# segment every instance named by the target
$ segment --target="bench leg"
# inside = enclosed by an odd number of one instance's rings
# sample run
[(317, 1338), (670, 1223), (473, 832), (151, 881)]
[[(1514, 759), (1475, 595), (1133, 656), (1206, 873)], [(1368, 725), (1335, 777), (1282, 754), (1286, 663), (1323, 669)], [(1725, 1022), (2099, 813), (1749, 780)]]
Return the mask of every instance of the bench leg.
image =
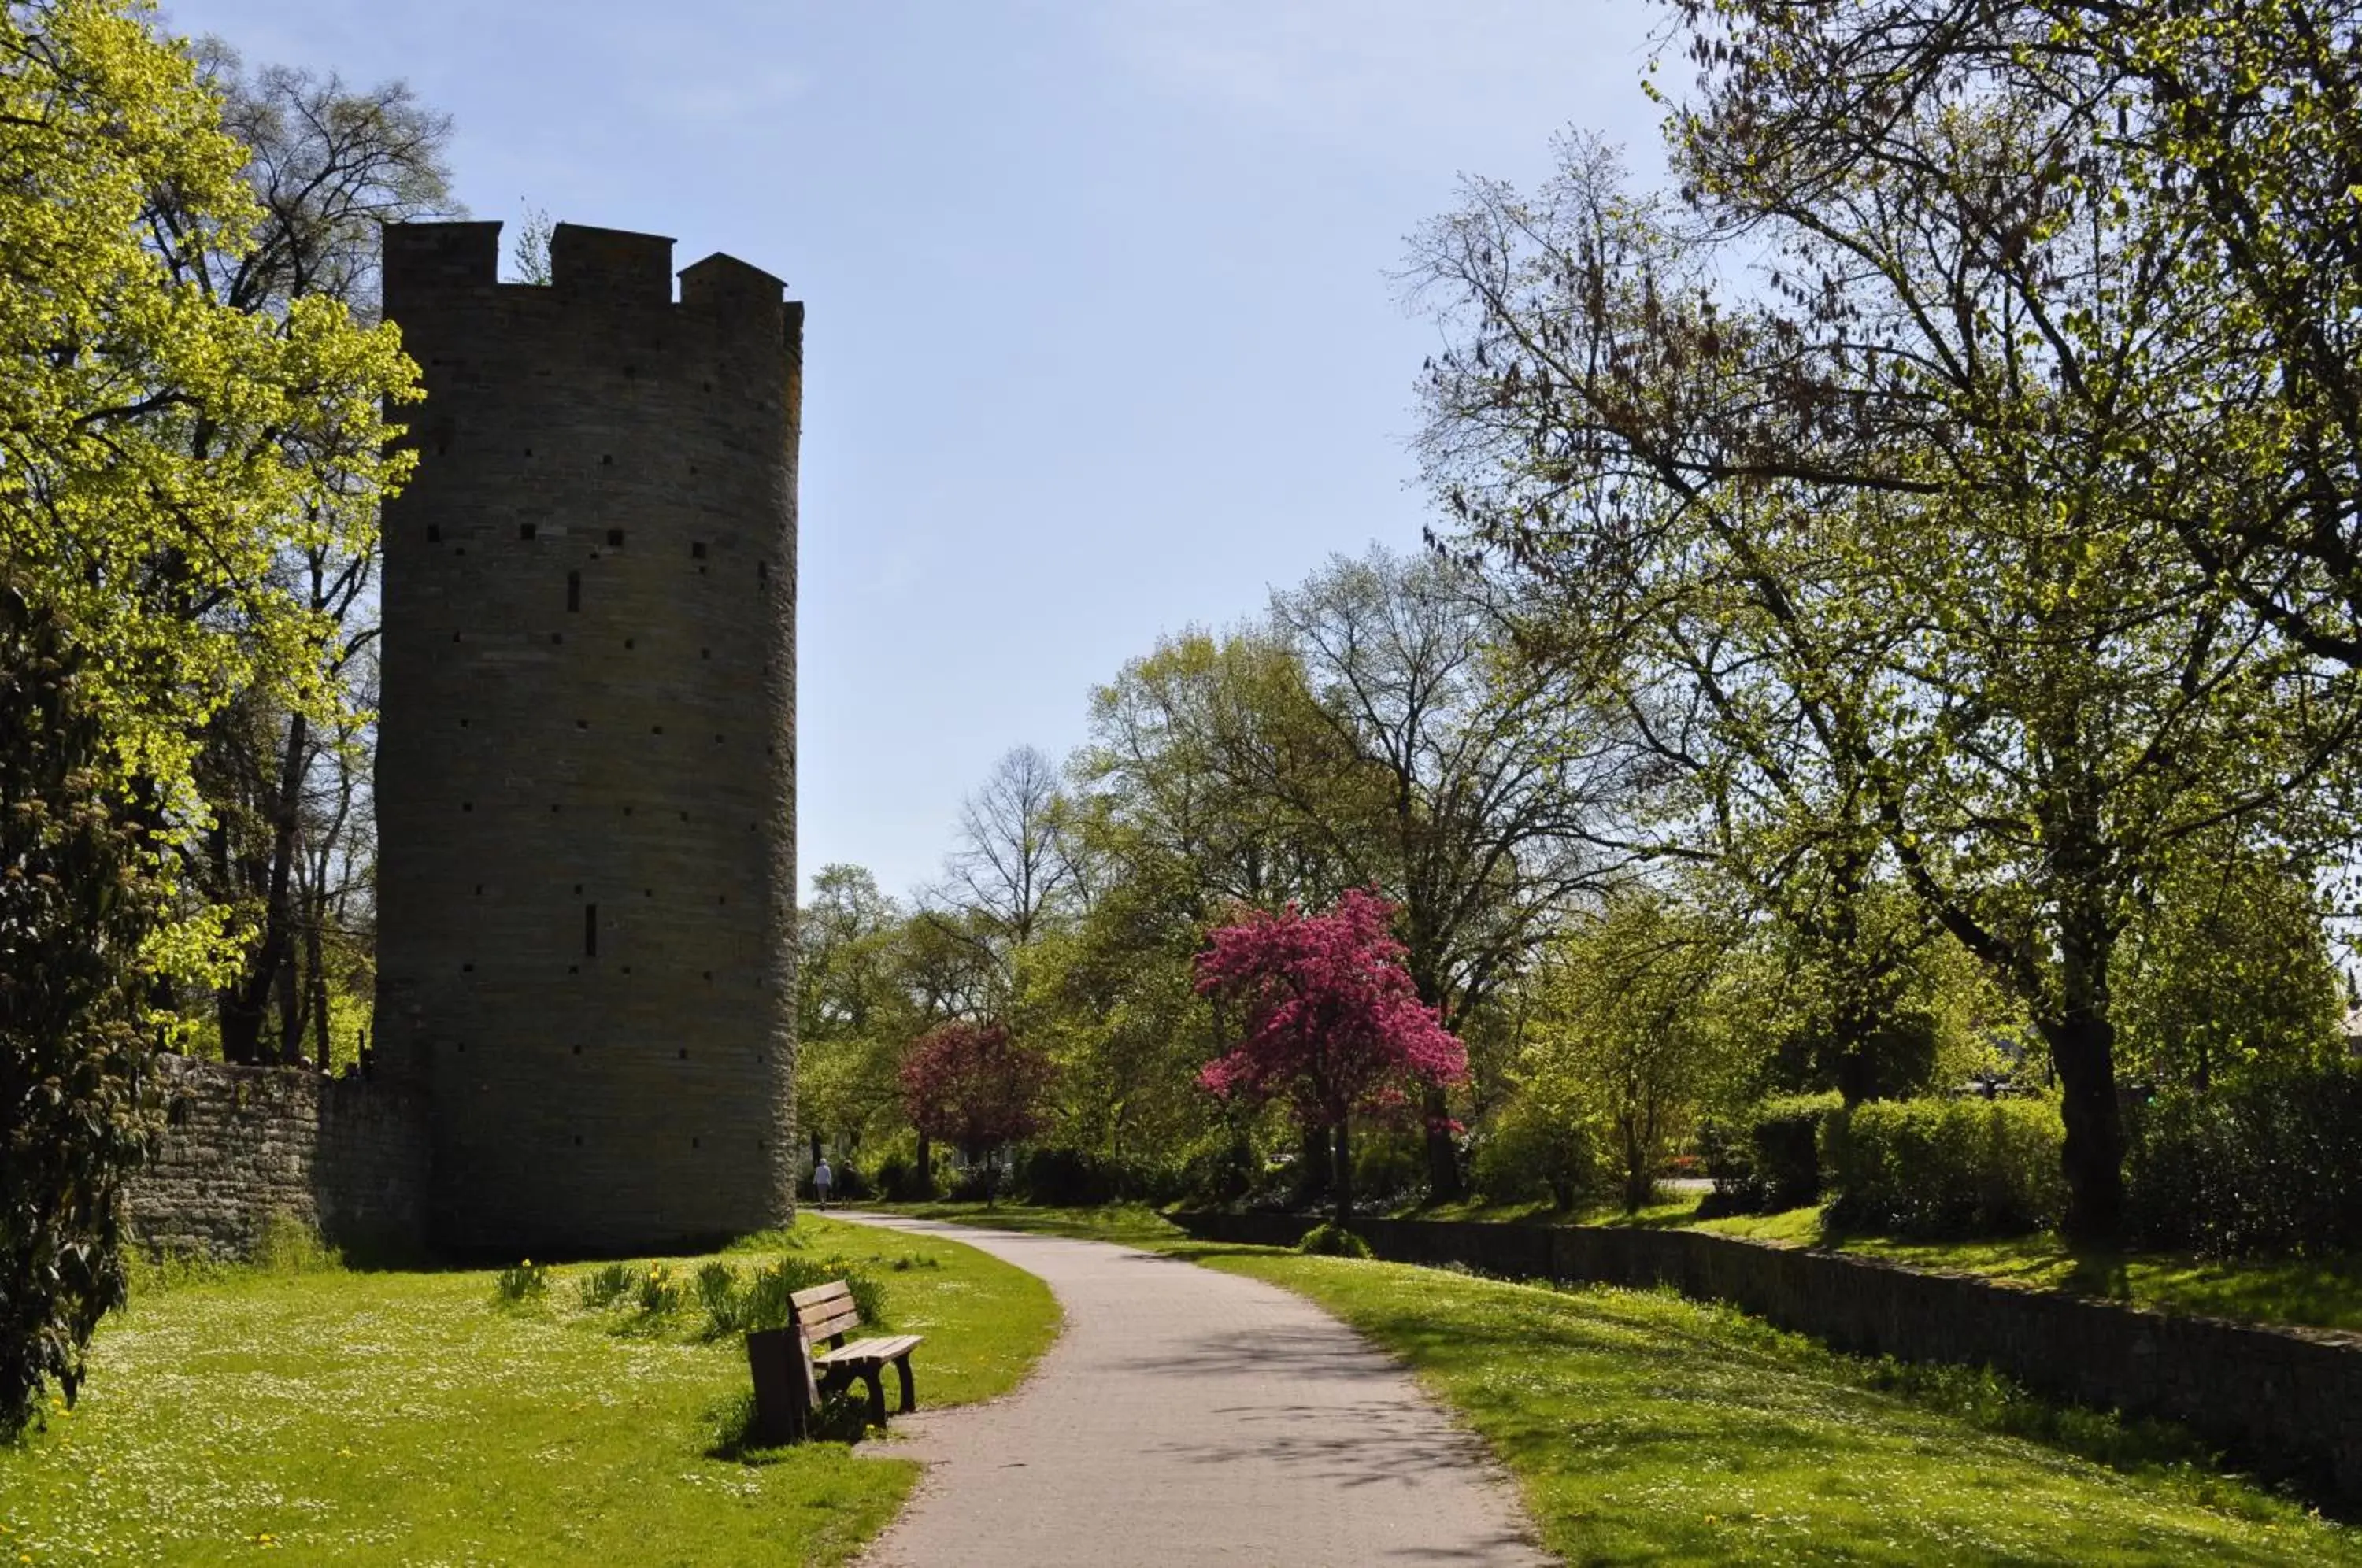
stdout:
[(907, 1354), (896, 1360), (895, 1364), (899, 1378), (901, 1413), (908, 1414), (915, 1408), (915, 1396), (913, 1379)]
[(873, 1365), (864, 1369), (862, 1375), (868, 1389), (869, 1420), (881, 1430), (887, 1425), (888, 1414), (879, 1370)]

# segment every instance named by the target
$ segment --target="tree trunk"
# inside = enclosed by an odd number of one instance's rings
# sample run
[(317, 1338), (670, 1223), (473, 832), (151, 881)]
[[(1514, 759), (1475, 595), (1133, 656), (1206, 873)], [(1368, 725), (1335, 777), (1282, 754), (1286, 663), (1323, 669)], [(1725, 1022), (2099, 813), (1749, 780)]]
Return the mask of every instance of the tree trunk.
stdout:
[(1460, 1166), (1458, 1145), (1450, 1126), (1450, 1109), (1445, 1090), (1440, 1086), (1427, 1088), (1422, 1108), (1427, 1122), (1425, 1137), (1429, 1172), (1429, 1202), (1438, 1204), (1458, 1202), (1467, 1195)]
[(293, 961), (295, 944), (289, 942), (289, 961), (281, 964), (275, 990), (279, 1011), (279, 1057), (281, 1062), (292, 1066), (301, 1059), (305, 1020), (304, 999), (298, 965)]
[(1646, 1207), (1654, 1196), (1655, 1187), (1651, 1157), (1654, 1143), (1628, 1117), (1621, 1131), (1625, 1149), (1624, 1208), (1628, 1213), (1635, 1213)]
[(306, 939), (310, 1011), (317, 1054), (316, 1063), (323, 1075), (331, 1072), (333, 1046), (329, 1004), (330, 990), (325, 968), (322, 929), (328, 915), (324, 903), (313, 911)]
[(917, 1139), (916, 1162), (917, 1169), (915, 1191), (917, 1197), (922, 1199), (932, 1198), (935, 1194), (933, 1168), (931, 1139), (922, 1133)]
[(1343, 1225), (1352, 1219), (1352, 1178), (1350, 1135), (1347, 1125), (1341, 1121), (1332, 1130), (1331, 1140), (1333, 1156), (1331, 1168), (1330, 1193), (1333, 1218), (1338, 1224)]
[[(292, 715), (274, 811), (262, 935), (246, 972), (221, 991), (217, 1009), (225, 1060), (251, 1063), (262, 1060), (261, 1040), (268, 1007), (280, 984), (281, 970), (289, 963), (292, 871), (297, 834), (303, 763), (308, 741), (308, 723), (301, 713)], [(281, 1060), (292, 1061), (293, 1054), (282, 1031)]]
[(2114, 1241), (2121, 1231), (2125, 1194), (2122, 1169), (2125, 1140), (2113, 1066), (2114, 1024), (2105, 1015), (2086, 1008), (2061, 1018), (2038, 1021), (2062, 1088), (2061, 1110), (2065, 1134), (2062, 1163), (2069, 1190), (2067, 1211), (2062, 1228), (2069, 1238), (2081, 1244), (2103, 1244)]
[(1297, 1189), (1290, 1207), (1307, 1209), (1313, 1207), (1330, 1188), (1333, 1163), (1332, 1144), (1330, 1129), (1324, 1126), (1307, 1125), (1301, 1131), (1297, 1165)]

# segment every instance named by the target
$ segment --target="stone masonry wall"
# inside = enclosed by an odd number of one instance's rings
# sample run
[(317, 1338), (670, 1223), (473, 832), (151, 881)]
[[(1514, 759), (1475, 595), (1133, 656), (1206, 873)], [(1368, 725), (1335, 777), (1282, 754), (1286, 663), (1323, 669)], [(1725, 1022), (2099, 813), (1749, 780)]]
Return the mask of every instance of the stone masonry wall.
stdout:
[[(1351, 1226), (1383, 1260), (1432, 1264), (1457, 1264), (1496, 1275), (1648, 1287), (1669, 1286), (1694, 1297), (1722, 1301), (1850, 1353), (1992, 1367), (2031, 1386), (2088, 1405), (2179, 1420), (2265, 1471), (2295, 1476), (2317, 1495), (2362, 1506), (2362, 1337), (2255, 1327), (1990, 1284), (1972, 1276), (1930, 1273), (1839, 1253), (1783, 1247), (1694, 1231), (1357, 1219)], [(1191, 1233), (1212, 1241), (1291, 1246), (1314, 1221), (1278, 1214), (1191, 1214), (1175, 1216)]]
[(383, 511), (383, 655), (376, 775), (380, 848), (377, 1041), (380, 1077), (420, 1088), (431, 1103), (430, 1232), (444, 1251), (493, 1256), (628, 1253), (780, 1224), (793, 1202), (795, 496), (803, 313), (774, 277), (723, 255), (685, 268), (675, 298), (669, 238), (562, 224), (551, 235), (548, 286), (498, 282), (499, 224), (391, 225), (384, 235), (384, 310), (424, 373), (425, 403), (396, 411), (420, 459), (412, 481)]
[(149, 1246), (226, 1259), (248, 1257), (273, 1212), (317, 1229), (333, 1245), (361, 1248), (414, 1244), (423, 1215), (425, 1148), (420, 1099), (396, 1086), (272, 1068), (241, 1067), (167, 1055), (160, 1059), (167, 1085), (168, 1123), (159, 1146), (129, 1187), (133, 1232)]

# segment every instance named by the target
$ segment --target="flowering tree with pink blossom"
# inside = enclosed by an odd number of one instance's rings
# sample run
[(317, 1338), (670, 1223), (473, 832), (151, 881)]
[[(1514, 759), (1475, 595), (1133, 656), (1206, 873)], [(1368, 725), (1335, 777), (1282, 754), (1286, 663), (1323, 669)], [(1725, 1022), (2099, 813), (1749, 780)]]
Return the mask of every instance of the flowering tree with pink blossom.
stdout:
[(1003, 1145), (1030, 1137), (1040, 1130), (1042, 1103), (1054, 1071), (1048, 1057), (1014, 1041), (1004, 1025), (956, 1021), (941, 1025), (914, 1043), (900, 1072), (906, 1112), (921, 1136), (953, 1143), (982, 1176), (989, 1206), (996, 1189), (994, 1156)]
[(1337, 1220), (1348, 1219), (1352, 1201), (1350, 1152), (1343, 1132), (1352, 1115), (1402, 1111), (1415, 1101), (1409, 1091), (1458, 1081), (1466, 1076), (1465, 1045), (1441, 1026), (1436, 1009), (1421, 1002), (1405, 963), (1407, 949), (1390, 934), (1395, 906), (1372, 891), (1352, 889), (1326, 914), (1307, 915), (1293, 902), (1277, 913), (1255, 910), (1211, 933), (1211, 946), (1197, 959), (1197, 989), (1243, 1013), (1243, 1034), (1236, 1047), (1203, 1068), (1199, 1080), (1219, 1098), (1287, 1101), (1308, 1128), (1334, 1130), (1332, 1193)]

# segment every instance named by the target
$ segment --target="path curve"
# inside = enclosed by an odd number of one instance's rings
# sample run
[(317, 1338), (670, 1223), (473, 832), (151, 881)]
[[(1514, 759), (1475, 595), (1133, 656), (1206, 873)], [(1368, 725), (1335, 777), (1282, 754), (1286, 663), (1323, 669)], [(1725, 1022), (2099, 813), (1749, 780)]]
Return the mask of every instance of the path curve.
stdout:
[(1452, 1425), (1401, 1367), (1303, 1298), (1264, 1283), (1108, 1243), (989, 1231), (898, 1216), (840, 1213), (831, 1217), (949, 1238), (974, 1246), (1045, 1280), (1065, 1310), (1066, 1330), (1016, 1393), (988, 1404), (931, 1413), (925, 1409), (925, 1348), (914, 1358), (922, 1408), (911, 1420), (895, 1419), (896, 1449), (930, 1465), (911, 1507), (861, 1561), (869, 1568), (1144, 1568), (1213, 1562), (1284, 1565), (1477, 1564), (1536, 1568), (1551, 1561), (1537, 1550), (1514, 1493), (1477, 1439)]

